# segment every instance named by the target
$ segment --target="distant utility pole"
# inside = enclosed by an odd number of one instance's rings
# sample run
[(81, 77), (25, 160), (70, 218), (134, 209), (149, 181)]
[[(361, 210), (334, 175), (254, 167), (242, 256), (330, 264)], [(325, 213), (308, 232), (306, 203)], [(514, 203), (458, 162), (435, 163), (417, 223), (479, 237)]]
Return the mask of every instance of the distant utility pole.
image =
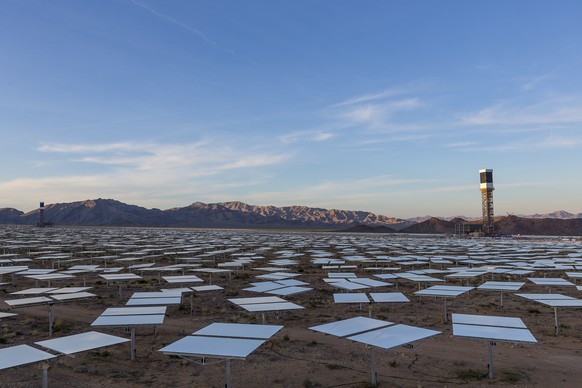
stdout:
[(45, 211), (44, 202), (40, 202), (39, 213), (39, 221), (37, 225), (37, 226), (42, 227), (46, 226), (45, 225), (45, 221), (44, 212)]

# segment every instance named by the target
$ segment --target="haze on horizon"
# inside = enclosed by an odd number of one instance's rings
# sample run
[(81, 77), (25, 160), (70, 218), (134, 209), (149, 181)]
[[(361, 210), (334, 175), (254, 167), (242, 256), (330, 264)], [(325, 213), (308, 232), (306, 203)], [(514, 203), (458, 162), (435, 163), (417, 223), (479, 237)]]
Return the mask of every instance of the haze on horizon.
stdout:
[(108, 197), (135, 205), (165, 209), (200, 202), (240, 201), (257, 205), (292, 205), (368, 211), (393, 217), (481, 215), (478, 169), (494, 169), (496, 214), (531, 214), (563, 210), (581, 213), (582, 181), (579, 170), (582, 160), (582, 2), (571, 0), (558, 3), (532, 0), (472, 2), (458, 0), (430, 1), (259, 1), (67, 0), (4, 0), (0, 14), (0, 86), (2, 151), (0, 155), (0, 206), (30, 211), (40, 202), (53, 203)]

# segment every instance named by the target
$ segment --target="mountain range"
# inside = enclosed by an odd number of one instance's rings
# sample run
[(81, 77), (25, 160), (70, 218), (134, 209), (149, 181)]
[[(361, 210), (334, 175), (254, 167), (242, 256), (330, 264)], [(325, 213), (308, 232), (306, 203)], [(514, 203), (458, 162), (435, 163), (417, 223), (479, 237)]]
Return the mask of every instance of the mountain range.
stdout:
[[(281, 228), (304, 229), (339, 229), (361, 224), (376, 226), (390, 226), (402, 227), (410, 224), (403, 220), (362, 211), (332, 210), (302, 206), (279, 207), (271, 206), (254, 206), (239, 202), (212, 203), (208, 204), (197, 202), (185, 207), (173, 208), (165, 210), (145, 208), (127, 204), (111, 199), (98, 199), (75, 202), (45, 205), (45, 222), (60, 225), (95, 226), (164, 227), (219, 228)], [(0, 224), (36, 224), (39, 220), (39, 208), (27, 213), (11, 208), (2, 208), (0, 212)]]
[[(577, 214), (568, 212), (566, 211), (561, 210), (553, 212), (540, 214), (537, 213), (530, 215), (521, 214), (515, 215), (520, 218), (543, 219), (573, 219), (582, 218), (582, 213), (577, 213)], [(437, 218), (450, 221), (459, 218), (468, 221), (474, 221), (478, 222), (482, 219), (479, 217), (471, 217), (460, 215), (449, 217), (437, 217), (426, 215), (407, 219), (405, 220), (413, 224), (423, 222), (431, 219), (432, 218)], [(511, 216), (514, 214), (507, 214), (507, 216)]]
[[(407, 220), (375, 214), (371, 212), (315, 208), (304, 206), (293, 206), (283, 207), (250, 205), (240, 202), (205, 203), (197, 202), (185, 207), (180, 207), (163, 210), (146, 208), (127, 204), (111, 199), (97, 199), (66, 203), (58, 203), (45, 206), (45, 222), (56, 225), (79, 226), (144, 227), (213, 228), (271, 228), (294, 229), (341, 230), (356, 232), (389, 233), (455, 233), (455, 224), (462, 222), (478, 222), (479, 219), (460, 216), (445, 219), (427, 216)], [(576, 214), (562, 211), (528, 216), (509, 215), (496, 218), (497, 228), (504, 234), (559, 235), (582, 235), (582, 213)], [(35, 225), (39, 222), (39, 208), (26, 213), (12, 208), (0, 208), (0, 224)]]

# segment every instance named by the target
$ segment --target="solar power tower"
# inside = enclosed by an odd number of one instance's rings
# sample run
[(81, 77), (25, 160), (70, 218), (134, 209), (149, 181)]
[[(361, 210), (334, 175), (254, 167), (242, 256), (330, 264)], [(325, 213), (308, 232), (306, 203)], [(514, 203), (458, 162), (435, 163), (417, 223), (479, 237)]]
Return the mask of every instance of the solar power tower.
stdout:
[(494, 221), (493, 192), (494, 188), (493, 183), (493, 169), (479, 169), (480, 177), (480, 189), (482, 196), (482, 204), (483, 226), (483, 232), (485, 236), (492, 236), (495, 234)]

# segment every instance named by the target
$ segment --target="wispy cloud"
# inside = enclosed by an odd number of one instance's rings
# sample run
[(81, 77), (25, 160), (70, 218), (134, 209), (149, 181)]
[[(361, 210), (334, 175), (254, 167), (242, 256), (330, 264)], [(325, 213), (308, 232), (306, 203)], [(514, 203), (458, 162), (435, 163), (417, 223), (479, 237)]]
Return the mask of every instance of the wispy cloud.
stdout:
[(385, 137), (370, 139), (363, 140), (357, 143), (359, 145), (367, 145), (382, 144), (400, 142), (410, 142), (423, 141), (431, 138), (432, 136), (429, 134), (405, 134), (403, 135), (392, 135)]
[[(110, 198), (141, 206), (161, 208), (169, 208), (177, 206), (184, 206), (197, 200), (216, 198), (221, 201), (231, 197), (224, 193), (234, 190), (251, 187), (261, 183), (260, 177), (254, 176), (249, 179), (223, 181), (198, 177), (192, 182), (191, 177), (162, 174), (137, 174), (127, 171), (115, 171), (111, 173), (62, 176), (50, 176), (39, 178), (23, 178), (6, 181), (0, 181), (0, 190), (6, 198), (17, 198), (20, 204), (28, 204), (32, 206), (42, 200), (48, 203), (58, 203), (100, 198)], [(0, 203), (0, 207), (14, 207), (15, 203)], [(31, 209), (19, 208), (26, 211)]]
[(187, 144), (163, 144), (131, 142), (84, 144), (45, 143), (38, 146), (38, 151), (56, 156), (60, 155), (66, 159), (71, 170), (78, 171), (88, 164), (104, 165), (108, 167), (95, 175), (93, 167), (85, 173), (65, 172), (39, 178), (22, 178), (0, 182), (0, 190), (6, 198), (18, 198), (20, 202), (36, 203), (40, 198), (50, 203), (101, 197), (112, 198), (143, 206), (159, 207), (164, 205), (168, 207), (185, 205), (184, 198), (200, 199), (214, 197), (230, 197), (229, 191), (261, 184), (270, 178), (269, 168), (288, 161), (291, 155), (284, 152), (266, 151), (251, 147), (235, 149), (229, 146), (202, 142)]
[(44, 152), (76, 154), (77, 153), (94, 153), (117, 152), (131, 152), (147, 150), (154, 150), (157, 146), (154, 144), (127, 142), (93, 144), (75, 144), (53, 143), (43, 143), (38, 148), (39, 151)]
[(372, 93), (354, 97), (333, 105), (331, 107), (340, 107), (348, 105), (355, 105), (367, 102), (375, 101), (397, 96), (401, 96), (410, 92), (413, 88), (390, 88), (376, 93)]
[(168, 22), (192, 33), (200, 39), (210, 46), (227, 52), (237, 59), (252, 64), (256, 64), (252, 60), (241, 58), (237, 55), (234, 49), (224, 46), (209, 38), (207, 34), (199, 29), (192, 26), (171, 16), (157, 10), (151, 5), (139, 0), (130, 0), (133, 4)]
[[(73, 161), (131, 168), (137, 171), (168, 170), (179, 168), (196, 168), (199, 174), (211, 174), (226, 170), (274, 165), (288, 159), (289, 155), (278, 153), (259, 152), (251, 150), (246, 151), (223, 145), (218, 146), (203, 142), (187, 144), (163, 144), (132, 142), (121, 142), (117, 143), (93, 144), (78, 144), (44, 143), (37, 149), (42, 152), (68, 154), (74, 155)], [(84, 154), (78, 158), (77, 154)]]
[(553, 74), (545, 74), (547, 75), (542, 75), (531, 77), (523, 77), (518, 80), (520, 84), (521, 89), (525, 91), (530, 91), (536, 89), (541, 84), (545, 81), (551, 79), (555, 77)]
[(457, 142), (449, 143), (444, 145), (445, 148), (462, 148), (473, 147), (479, 144), (478, 142), (472, 141), (459, 141)]
[[(51, 203), (80, 200), (94, 198), (104, 195), (109, 195), (114, 196), (116, 192), (114, 182), (103, 175), (75, 175), (66, 177), (58, 176), (54, 176), (38, 178), (22, 178), (6, 181), (0, 181), (0, 190), (5, 194), (7, 198), (17, 198), (20, 203), (36, 204), (41, 200)], [(14, 204), (6, 204), (6, 206), (12, 207)], [(30, 209), (19, 209), (25, 211)]]
[(527, 141), (519, 141), (496, 145), (495, 146), (480, 148), (487, 151), (507, 152), (510, 151), (539, 151), (575, 148), (582, 146), (582, 137), (570, 137), (556, 136), (552, 134), (544, 138)]
[(531, 125), (536, 126), (552, 124), (582, 123), (582, 99), (575, 96), (552, 96), (538, 102), (527, 104), (514, 100), (503, 101), (477, 111), (460, 115), (460, 125), (467, 125), (484, 126), (499, 125), (516, 126)]
[(411, 116), (411, 112), (427, 108), (428, 102), (418, 95), (427, 87), (419, 81), (408, 85), (392, 87), (376, 92), (355, 96), (329, 106), (325, 109), (325, 113), (331, 116), (332, 127), (374, 133), (390, 133), (405, 132), (410, 135), (414, 135), (426, 130), (428, 125), (420, 122), (415, 118)]
[(399, 112), (415, 110), (426, 105), (417, 98), (406, 98), (404, 99), (395, 99), (379, 103), (358, 105), (345, 110), (340, 113), (340, 117), (353, 125), (360, 125), (367, 129), (385, 131), (391, 131), (398, 130), (399, 125), (392, 122), (393, 116)]
[(336, 134), (330, 131), (324, 130), (317, 130), (313, 131), (308, 130), (304, 131), (297, 131), (289, 133), (283, 135), (279, 138), (281, 142), (286, 143), (294, 143), (303, 141), (310, 142), (322, 142), (330, 140), (336, 136)]
[(462, 142), (452, 143), (444, 146), (454, 148), (460, 151), (471, 152), (481, 151), (490, 152), (530, 152), (551, 150), (568, 149), (582, 147), (582, 136), (568, 136), (556, 135), (551, 133), (546, 136), (537, 136), (534, 138), (525, 138), (508, 140), (504, 141), (499, 138), (491, 140), (494, 144), (490, 142), (486, 144), (473, 142)]
[(398, 111), (414, 109), (423, 105), (418, 98), (406, 98), (408, 99), (391, 100), (383, 103), (362, 105), (346, 112), (345, 116), (355, 121), (364, 122), (376, 121), (379, 119), (385, 118)]
[(170, 16), (165, 14), (158, 11), (152, 6), (141, 1), (137, 0), (130, 0), (133, 4), (146, 10), (152, 14), (193, 33), (208, 44), (216, 47), (217, 43), (207, 37), (205, 33), (196, 28), (190, 26)]

